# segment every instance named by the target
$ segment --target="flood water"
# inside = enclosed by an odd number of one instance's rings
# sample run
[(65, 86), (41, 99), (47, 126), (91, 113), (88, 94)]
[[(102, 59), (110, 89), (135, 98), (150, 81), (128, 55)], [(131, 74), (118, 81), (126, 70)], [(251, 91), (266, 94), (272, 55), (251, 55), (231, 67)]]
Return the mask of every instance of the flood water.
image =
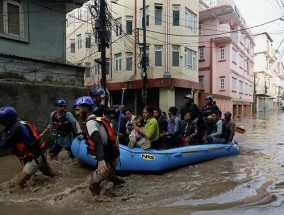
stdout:
[(20, 166), (16, 157), (9, 156), (0, 158), (0, 215), (23, 214), (34, 214), (48, 215), (53, 214), (72, 215), (109, 214), (150, 214), (160, 215), (177, 214), (207, 215), (244, 214), (248, 215), (265, 214), (282, 215), (284, 210), (284, 139), (283, 135), (284, 127), (284, 112), (280, 111), (276, 113), (263, 113), (251, 118), (235, 120), (237, 126), (243, 126), (248, 131), (244, 134), (235, 134), (241, 150), (241, 155), (222, 158), (182, 168), (159, 175), (132, 174), (123, 176), (127, 183), (120, 187), (113, 187), (111, 183), (104, 184), (103, 194), (99, 197), (93, 197), (88, 189), (88, 183), (93, 169), (82, 164), (78, 161), (69, 159), (65, 151), (61, 152), (59, 161), (51, 161), (51, 166), (61, 171), (64, 176), (54, 179), (50, 179), (44, 176), (40, 172), (31, 178), (29, 185), (26, 189), (21, 189), (16, 183), (16, 175), (20, 170)]

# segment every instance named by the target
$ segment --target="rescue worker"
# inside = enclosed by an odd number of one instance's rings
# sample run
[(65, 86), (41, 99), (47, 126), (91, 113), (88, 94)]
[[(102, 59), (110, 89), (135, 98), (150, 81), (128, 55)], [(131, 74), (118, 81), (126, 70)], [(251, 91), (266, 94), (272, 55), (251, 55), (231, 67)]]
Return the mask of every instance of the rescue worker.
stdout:
[(215, 104), (213, 102), (213, 97), (211, 96), (207, 96), (206, 99), (206, 105), (201, 108), (201, 111), (204, 118), (207, 119), (207, 117), (215, 112), (219, 111), (219, 107)]
[(107, 121), (100, 117), (98, 117), (92, 114), (93, 102), (91, 97), (87, 96), (83, 96), (78, 98), (74, 101), (74, 105), (76, 112), (76, 116), (82, 119), (83, 123), (83, 135), (86, 141), (88, 152), (92, 157), (98, 161), (97, 168), (92, 175), (89, 185), (89, 189), (93, 195), (100, 195), (100, 184), (107, 179), (112, 182), (116, 185), (121, 184), (126, 182), (115, 175), (115, 168), (118, 163), (119, 159), (119, 151), (116, 134), (114, 130)]
[(29, 122), (21, 120), (18, 116), (14, 107), (9, 106), (5, 106), (0, 108), (0, 124), (4, 126), (4, 131), (6, 135), (4, 140), (0, 140), (0, 147), (11, 148), (12, 150), (12, 154), (15, 154), (18, 158), (23, 166), (21, 173), (18, 176), (18, 184), (23, 188), (27, 186), (27, 182), (34, 173), (39, 170), (45, 175), (51, 177), (62, 175), (59, 171), (53, 170), (49, 165), (46, 158), (46, 154), (45, 143), (40, 136), (39, 132), (34, 125)]
[(94, 114), (99, 117), (101, 117), (104, 115), (114, 114), (119, 112), (122, 110), (123, 106), (119, 106), (114, 109), (109, 107), (105, 103), (106, 94), (104, 89), (100, 87), (96, 87), (92, 90), (91, 95), (93, 99), (93, 105), (92, 114)]
[[(77, 135), (82, 133), (79, 122), (76, 120), (71, 112), (67, 112), (66, 109), (67, 104), (65, 100), (61, 98), (54, 100), (55, 111), (53, 111), (50, 115), (50, 122), (47, 127), (41, 134), (42, 137), (44, 135), (50, 130), (54, 133), (55, 137), (54, 143), (49, 151), (49, 155), (51, 159), (57, 159), (59, 153), (64, 147), (68, 152), (69, 156), (74, 159), (74, 156), (71, 151), (71, 145), (77, 131)], [(76, 127), (76, 132), (74, 131), (74, 127)]]

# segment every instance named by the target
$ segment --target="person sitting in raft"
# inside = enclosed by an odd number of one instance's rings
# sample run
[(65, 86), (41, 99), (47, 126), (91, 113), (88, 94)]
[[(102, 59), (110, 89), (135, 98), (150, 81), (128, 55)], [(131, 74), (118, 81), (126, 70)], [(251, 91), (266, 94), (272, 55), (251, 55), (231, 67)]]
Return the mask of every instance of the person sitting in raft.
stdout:
[(181, 145), (181, 141), (180, 143), (181, 137), (181, 120), (177, 115), (178, 109), (174, 106), (173, 106), (169, 108), (169, 113), (168, 111), (169, 116), (168, 123), (167, 132), (165, 132), (161, 134), (162, 138), (162, 140), (167, 146), (168, 147), (176, 147)]
[(208, 143), (226, 143), (226, 140), (227, 136), (223, 120), (220, 117), (220, 113), (219, 111), (217, 112), (213, 112), (215, 113), (211, 114), (212, 120), (214, 124), (213, 132), (208, 135), (207, 134), (207, 139)]
[(150, 106), (148, 106), (143, 109), (144, 128), (141, 128), (136, 125), (134, 125), (134, 129), (139, 133), (144, 136), (147, 142), (150, 142), (151, 146), (151, 148), (157, 149), (160, 147), (159, 134), (159, 128), (157, 120), (153, 117), (154, 109), (154, 107)]
[[(127, 120), (124, 114), (119, 111), (120, 112), (115, 112), (111, 114), (108, 115), (108, 116), (113, 127), (117, 133), (119, 142), (121, 144), (127, 144), (126, 139), (127, 135), (126, 134), (126, 126)], [(112, 106), (113, 109), (119, 109), (120, 105), (117, 104)]]
[[(132, 130), (129, 136), (129, 140), (128, 147), (130, 148), (134, 148), (132, 147), (136, 146), (140, 147), (145, 150), (146, 149), (150, 148), (151, 146), (150, 142), (147, 142), (143, 135), (134, 128), (134, 125), (130, 128), (130, 125), (128, 125), (129, 127), (127, 128), (131, 129), (132, 129)], [(139, 115), (134, 118), (134, 123), (136, 126), (142, 129), (143, 129), (143, 117)]]
[(234, 136), (235, 134), (235, 124), (231, 119), (231, 115), (233, 115), (229, 112), (225, 112), (224, 114), (224, 118), (225, 128), (227, 132), (225, 133), (227, 133), (227, 137), (226, 139), (228, 144), (231, 144)]
[(154, 111), (154, 115), (153, 115), (156, 120), (157, 120), (159, 127), (159, 133), (161, 134), (165, 132), (167, 132), (167, 119), (162, 113), (160, 108), (159, 107), (155, 107)]
[(18, 184), (24, 189), (27, 185), (27, 181), (39, 170), (45, 175), (51, 177), (59, 176), (62, 174), (58, 171), (54, 170), (50, 167), (46, 157), (46, 153), (45, 142), (41, 139), (40, 133), (32, 123), (26, 121), (22, 121), (18, 116), (14, 107), (7, 106), (0, 108), (0, 124), (4, 126), (4, 131), (6, 135), (5, 139), (0, 140), (0, 147), (12, 149), (12, 153), (16, 155), (20, 161), (23, 166), (20, 174), (18, 174)]
[(191, 113), (189, 112), (187, 112), (184, 117), (184, 120), (182, 120), (181, 125), (181, 132), (182, 136), (181, 139), (181, 144), (187, 146), (187, 145), (191, 145), (197, 143), (197, 141), (195, 135), (197, 132), (197, 125), (196, 123), (198, 118), (197, 118), (194, 120), (192, 120)]

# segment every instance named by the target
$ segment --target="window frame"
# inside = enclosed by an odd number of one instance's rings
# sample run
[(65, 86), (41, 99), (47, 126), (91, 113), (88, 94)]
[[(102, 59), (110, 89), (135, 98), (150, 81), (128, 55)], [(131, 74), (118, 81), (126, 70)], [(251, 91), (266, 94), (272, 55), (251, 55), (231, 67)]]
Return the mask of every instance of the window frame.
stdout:
[[(185, 48), (185, 67), (194, 71), (194, 69), (195, 71), (197, 67), (196, 58), (196, 54), (198, 54), (194, 51), (188, 48)], [(190, 63), (191, 61), (191, 65)]]
[[(154, 6), (155, 10), (155, 25), (159, 25), (158, 26), (162, 25), (162, 16), (163, 8), (163, 4), (157, 3), (156, 2)], [(157, 12), (158, 11), (161, 13), (158, 13), (160, 16), (161, 17), (157, 17)]]
[[(180, 5), (176, 4), (173, 4), (172, 7), (172, 18), (173, 16), (172, 22), (173, 26), (180, 26)], [(174, 13), (179, 12), (176, 14)], [(177, 15), (177, 17), (174, 16)]]
[(199, 55), (199, 60), (201, 61), (205, 60), (205, 47), (199, 47), (199, 53), (198, 57)]
[[(133, 17), (131, 16), (126, 16), (126, 34), (128, 35), (132, 35), (133, 31)], [(131, 24), (131, 33), (129, 30), (129, 26), (127, 25)]]
[(118, 37), (122, 35), (122, 20), (123, 19), (119, 18), (115, 20), (115, 36)]
[(114, 60), (115, 62), (114, 67), (114, 71), (117, 72), (121, 72), (122, 70), (122, 54), (120, 53), (118, 53), (114, 55)]
[[(24, 42), (28, 42), (29, 40), (29, 36), (28, 32), (29, 28), (28, 19), (29, 18), (28, 13), (24, 12), (28, 10), (27, 7), (27, 2), (23, 0), (20, 1), (22, 2), (18, 2), (11, 0), (4, 0), (3, 3), (2, 11), (0, 11), (0, 16), (2, 16), (2, 23), (0, 23), (3, 27), (0, 32), (0, 37), (7, 38), (15, 40)], [(18, 7), (19, 7), (19, 35), (17, 34), (9, 33), (9, 26), (8, 28), (9, 23), (8, 16), (9, 18), (8, 8), (8, 4), (14, 5)]]
[[(126, 52), (126, 71), (133, 71), (133, 52)], [(129, 58), (131, 62), (129, 65)], [(131, 66), (131, 70), (130, 68)]]
[[(172, 45), (172, 66), (175, 67), (179, 67), (180, 65), (180, 59), (179, 61), (180, 57), (180, 46), (178, 45)], [(174, 59), (175, 54), (178, 54), (177, 59), (177, 63), (176, 65)]]
[(225, 76), (220, 76), (219, 79), (219, 90), (221, 91), (225, 91)]
[[(163, 65), (163, 45), (156, 45), (154, 46), (155, 58), (155, 66), (158, 67), (162, 67)], [(159, 54), (160, 60), (160, 64), (158, 64), (158, 58), (157, 60), (158, 55), (156, 54)]]

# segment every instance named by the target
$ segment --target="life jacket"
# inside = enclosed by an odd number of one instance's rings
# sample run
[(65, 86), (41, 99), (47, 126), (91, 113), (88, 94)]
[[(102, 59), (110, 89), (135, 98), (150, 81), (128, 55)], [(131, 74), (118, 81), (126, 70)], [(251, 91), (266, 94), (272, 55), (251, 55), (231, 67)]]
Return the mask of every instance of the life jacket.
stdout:
[[(24, 164), (45, 153), (46, 149), (46, 145), (42, 138), (41, 139), (40, 133), (36, 127), (31, 123), (26, 121), (17, 121), (14, 126), (21, 124), (26, 126), (31, 133), (35, 141), (32, 145), (27, 145), (23, 143), (16, 143), (14, 148), (13, 153), (14, 154), (18, 157), (22, 164), (23, 163)], [(11, 131), (13, 128), (10, 130)]]
[(61, 116), (57, 117), (57, 113), (55, 111), (52, 115), (52, 128), (56, 131), (61, 135), (63, 136), (71, 133), (73, 129), (72, 123), (66, 118), (66, 113), (64, 112)]
[[(106, 120), (100, 117), (95, 117), (97, 118), (90, 118), (86, 121), (93, 120), (94, 120), (102, 125), (106, 131), (108, 137), (107, 138), (107, 144), (106, 146), (111, 150), (118, 150), (118, 145), (117, 136), (115, 131), (114, 128), (111, 127), (110, 123)], [(92, 141), (92, 140), (89, 134), (88, 133), (86, 125), (87, 122), (84, 122), (82, 126), (83, 130), (83, 134), (86, 141), (87, 146), (87, 150), (89, 154), (90, 154), (94, 157), (96, 157), (96, 143)]]

